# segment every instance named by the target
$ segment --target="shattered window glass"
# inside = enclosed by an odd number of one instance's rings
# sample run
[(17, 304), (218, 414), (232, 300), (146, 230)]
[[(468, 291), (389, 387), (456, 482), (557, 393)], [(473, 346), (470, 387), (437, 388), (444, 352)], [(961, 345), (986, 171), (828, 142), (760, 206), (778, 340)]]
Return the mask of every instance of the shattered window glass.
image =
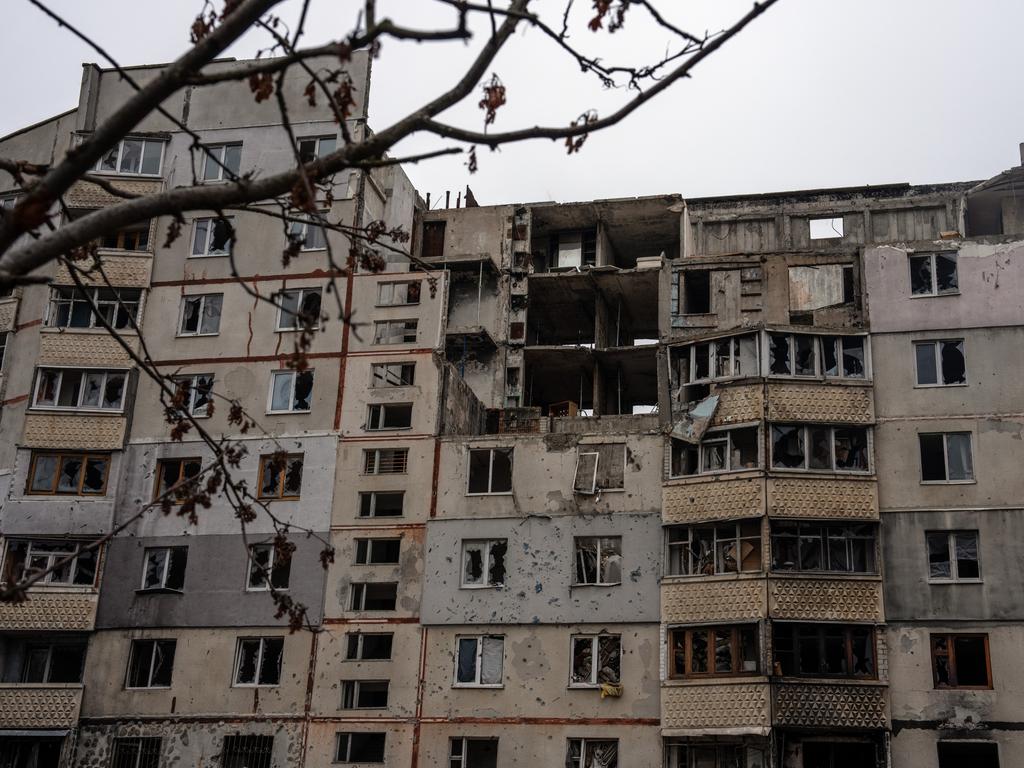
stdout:
[(621, 583), (621, 537), (581, 537), (575, 539), (575, 572), (577, 585), (611, 585)]
[(813, 336), (801, 335), (795, 335), (794, 366), (793, 373), (797, 376), (812, 376), (816, 375), (816, 366), (815, 362), (816, 354), (816, 340)]
[(966, 383), (966, 371), (962, 340), (940, 341), (942, 382), (945, 385)]
[(507, 540), (496, 540), (485, 540), (467, 541), (463, 543), (463, 586), (499, 587), (505, 584), (505, 558), (507, 550)]
[(571, 637), (572, 664), (571, 683), (575, 685), (587, 685), (594, 686), (604, 684), (616, 685), (620, 683), (621, 639), (616, 635), (589, 635)]
[(780, 375), (788, 375), (791, 373), (789, 336), (784, 334), (769, 334), (769, 370), (771, 374)]
[(932, 260), (930, 255), (924, 255), (922, 256), (911, 256), (909, 259), (910, 270), (911, 292), (914, 295), (926, 295), (934, 293), (932, 278)]
[(803, 429), (795, 426), (785, 426), (773, 425), (772, 430), (772, 448), (773, 466), (785, 468), (798, 468), (803, 467), (805, 462), (803, 439)]
[(935, 255), (935, 270), (937, 291), (939, 294), (946, 293), (955, 293), (959, 290), (957, 271), (957, 254), (939, 253)]

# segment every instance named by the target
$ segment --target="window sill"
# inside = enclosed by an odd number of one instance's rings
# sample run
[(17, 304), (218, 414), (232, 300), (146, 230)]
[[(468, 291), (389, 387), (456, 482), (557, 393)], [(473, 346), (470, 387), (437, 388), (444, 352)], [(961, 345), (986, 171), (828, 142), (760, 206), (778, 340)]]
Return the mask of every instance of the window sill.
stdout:
[(876, 572), (823, 571), (772, 569), (768, 572), (771, 578), (790, 578), (812, 580), (819, 579), (864, 580), (881, 581), (881, 575)]
[[(269, 587), (249, 587), (247, 586), (244, 591), (248, 593), (252, 593), (263, 594), (268, 593), (271, 591)], [(277, 592), (288, 592), (290, 588), (286, 587), (279, 587), (274, 590)]]
[(465, 495), (468, 497), (478, 497), (501, 496), (512, 496), (514, 492), (510, 491), (506, 491), (504, 492), (479, 492), (473, 493), (467, 492)]
[(396, 346), (414, 344), (418, 342), (414, 339), (415, 340), (407, 341), (381, 342), (377, 341), (372, 342), (371, 346)]
[(152, 174), (132, 173), (117, 171), (94, 170), (87, 171), (88, 173), (106, 178), (132, 180), (142, 179), (149, 180), (163, 180), (162, 173)]
[(136, 589), (135, 591), (137, 595), (156, 595), (160, 594), (173, 595), (183, 595), (184, 591), (181, 589), (162, 588), (144, 588)]
[(799, 475), (835, 478), (854, 477), (870, 477), (874, 475), (873, 469), (863, 470), (812, 469), (805, 469), (773, 466), (769, 469), (773, 473), (780, 473), (784, 475)]
[(968, 387), (970, 382), (962, 382), (964, 383), (942, 384), (915, 384), (913, 388), (916, 389), (938, 389), (957, 388)]
[[(755, 466), (756, 467), (743, 467), (743, 468), (691, 474), (685, 475), (669, 475), (668, 480), (695, 480), (703, 478), (715, 478), (724, 476), (737, 475), (743, 473), (756, 472), (763, 468)], [(620, 491), (625, 489), (616, 489)]]
[(912, 294), (908, 297), (911, 299), (920, 299), (939, 298), (962, 295), (961, 294), (960, 290), (952, 292), (933, 293), (923, 294)]
[(398, 427), (375, 428), (367, 427), (363, 427), (363, 431), (376, 434), (381, 433), (402, 432), (411, 430), (413, 426)]
[[(295, 333), (300, 332), (306, 330), (305, 328), (298, 327), (300, 328), (275, 328), (274, 331), (276, 333)], [(318, 323), (316, 326), (312, 326), (308, 329), (312, 331), (318, 331), (322, 329)]]
[(977, 480), (973, 479), (967, 480), (920, 480), (919, 485), (934, 486), (963, 485), (972, 485), (977, 484)]
[(462, 683), (453, 683), (452, 688), (457, 689), (484, 689), (497, 690), (502, 689), (505, 687), (503, 683), (499, 684), (484, 684)]
[(505, 588), (505, 584), (481, 584), (477, 585), (467, 584), (461, 584), (459, 588), (465, 590), (491, 590), (500, 591)]
[(221, 258), (229, 256), (229, 252), (224, 252), (222, 253), (196, 254), (189, 254), (185, 259), (194, 259), (198, 260), (205, 259), (217, 258)]
[(992, 685), (981, 686), (937, 685), (934, 688), (935, 691), (948, 691), (952, 692), (968, 690), (969, 691), (995, 691)]
[(297, 415), (310, 414), (312, 409), (308, 409), (304, 410), (267, 410), (264, 415)]
[(569, 683), (566, 688), (571, 691), (585, 691), (600, 692), (603, 685), (621, 686), (622, 682), (617, 682), (613, 683), (598, 683), (594, 684), (590, 683)]
[(175, 338), (186, 338), (209, 337), (215, 337), (219, 336), (219, 331), (212, 333), (177, 333)]
[(570, 589), (581, 588), (603, 588), (621, 586), (622, 582), (598, 583), (574, 583), (570, 585)]
[(166, 690), (171, 690), (171, 686), (149, 686), (139, 687), (125, 686), (125, 690), (131, 692), (168, 691)]
[(270, 684), (254, 684), (232, 683), (231, 688), (250, 689), (271, 689), (280, 687), (280, 683)]
[(981, 578), (967, 579), (934, 579), (930, 578), (926, 580), (928, 584), (939, 586), (963, 584), (972, 585), (984, 584), (984, 580)]
[(769, 680), (768, 676), (759, 672), (745, 672), (728, 675), (708, 675), (684, 677), (678, 676), (670, 676), (665, 679), (663, 684), (667, 686), (680, 687), (695, 687), (711, 685), (731, 685), (748, 684), (752, 682), (768, 685)]

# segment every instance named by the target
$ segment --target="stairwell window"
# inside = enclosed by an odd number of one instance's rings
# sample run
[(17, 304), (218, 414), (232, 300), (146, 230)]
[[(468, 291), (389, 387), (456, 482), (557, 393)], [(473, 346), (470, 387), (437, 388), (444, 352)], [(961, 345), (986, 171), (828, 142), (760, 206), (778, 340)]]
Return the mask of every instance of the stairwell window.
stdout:
[(282, 663), (284, 637), (260, 637), (258, 638), (240, 638), (237, 644), (234, 683), (238, 687), (278, 686), (280, 682)]
[(238, 143), (205, 145), (201, 154), (203, 166), (202, 181), (214, 181), (231, 180), (239, 174), (242, 144)]
[(335, 763), (385, 763), (386, 732), (343, 732), (336, 735)]
[(408, 448), (387, 448), (385, 449), (364, 449), (363, 456), (363, 474), (369, 475), (386, 474), (406, 474), (408, 466)]
[(389, 680), (347, 680), (342, 682), (342, 701), (341, 708), (346, 710), (357, 709), (384, 709), (388, 708), (389, 690)]
[(922, 483), (953, 483), (974, 481), (971, 436), (968, 432), (919, 434)]
[(830, 239), (840, 239), (844, 237), (844, 221), (842, 216), (837, 217), (817, 218), (808, 219), (809, 239), (813, 240)]
[(369, 404), (366, 426), (367, 431), (398, 430), (411, 428), (413, 403), (387, 403), (385, 404)]
[(220, 764), (221, 768), (272, 768), (273, 762), (273, 736), (265, 735), (231, 735), (224, 738)]
[(93, 411), (123, 411), (125, 386), (128, 375), (128, 371), (118, 370), (39, 368), (34, 392), (33, 407), (43, 409)]
[(415, 343), (417, 340), (418, 320), (398, 320), (376, 321), (374, 327), (373, 345), (381, 345)]
[(756, 625), (678, 628), (669, 630), (670, 658), (670, 676), (676, 678), (707, 677), (756, 674), (758, 670), (758, 629)]
[(166, 142), (162, 140), (135, 138), (125, 138), (120, 141), (98, 160), (94, 170), (100, 172), (133, 175), (158, 176), (161, 171), (162, 161)]
[(167, 688), (171, 686), (173, 666), (176, 648), (176, 640), (172, 639), (132, 640), (126, 684), (126, 688)]
[(165, 592), (179, 592), (183, 590), (187, 561), (188, 547), (169, 547), (147, 548), (145, 552), (142, 580), (140, 591)]
[(314, 380), (314, 370), (307, 369), (303, 371), (285, 370), (272, 372), (268, 409), (268, 413), (302, 413), (311, 411), (311, 398)]
[(371, 387), (376, 388), (405, 387), (413, 385), (415, 380), (415, 363), (382, 363), (380, 364), (373, 364), (372, 369)]
[(596, 635), (572, 635), (571, 640), (571, 664), (570, 687), (594, 688), (603, 684), (618, 685), (620, 681), (621, 659), (621, 639), (619, 635), (600, 634)]
[(404, 491), (377, 491), (375, 492), (360, 492), (359, 497), (359, 516), (368, 518), (373, 517), (399, 517), (403, 515), (404, 509)]
[(926, 542), (928, 558), (928, 580), (933, 583), (954, 582), (975, 582), (980, 581), (979, 533), (975, 530), (963, 530), (959, 531), (926, 531)]
[(223, 294), (207, 294), (201, 295), (186, 296), (182, 298), (178, 332), (178, 336), (210, 336), (219, 334), (223, 300)]
[(618, 536), (612, 537), (575, 537), (574, 542), (574, 586), (612, 586), (621, 584), (622, 568), (622, 538)]
[(356, 632), (347, 634), (346, 660), (388, 660), (392, 659), (393, 639), (393, 633), (370, 633)]
[(161, 737), (116, 737), (113, 742), (111, 768), (159, 768), (162, 742)]
[(356, 546), (355, 565), (363, 565), (398, 564), (400, 559), (401, 543), (401, 538), (356, 538), (355, 542)]
[(498, 768), (498, 738), (454, 737), (449, 740), (449, 759), (448, 768)]
[(456, 665), (454, 687), (503, 687), (503, 670), (504, 636), (482, 635), (480, 636), (458, 636), (456, 646)]
[(397, 583), (355, 582), (351, 586), (350, 611), (395, 611), (397, 604)]
[(421, 281), (401, 281), (399, 282), (384, 282), (378, 283), (378, 289), (377, 306), (398, 306), (419, 304), (421, 293)]
[(956, 252), (935, 252), (937, 253), (915, 254), (909, 257), (911, 292), (912, 298), (958, 294), (959, 289)]
[(503, 494), (512, 493), (513, 448), (469, 449), (468, 487), (466, 495)]

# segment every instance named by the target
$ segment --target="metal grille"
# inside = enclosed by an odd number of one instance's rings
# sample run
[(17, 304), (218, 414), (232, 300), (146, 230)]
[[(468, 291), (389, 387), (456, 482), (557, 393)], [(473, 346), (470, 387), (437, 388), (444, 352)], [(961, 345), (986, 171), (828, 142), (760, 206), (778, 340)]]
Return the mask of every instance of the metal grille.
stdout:
[(139, 737), (137, 738), (119, 738), (114, 740), (113, 756), (110, 768), (159, 768), (161, 743), (160, 737)]
[(263, 736), (251, 735), (245, 736), (237, 735), (225, 737), (221, 760), (222, 768), (271, 768), (272, 758), (273, 736)]

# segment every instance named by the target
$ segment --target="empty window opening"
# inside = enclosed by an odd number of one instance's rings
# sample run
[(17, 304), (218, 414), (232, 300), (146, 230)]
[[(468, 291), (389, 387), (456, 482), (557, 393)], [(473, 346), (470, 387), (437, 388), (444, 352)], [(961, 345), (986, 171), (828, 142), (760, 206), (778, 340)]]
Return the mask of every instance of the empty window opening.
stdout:
[(959, 289), (956, 252), (938, 252), (940, 253), (917, 254), (909, 256), (909, 262), (911, 289), (912, 296), (934, 296), (959, 293)]
[(349, 633), (347, 637), (346, 660), (390, 660), (392, 656), (393, 640), (393, 633)]
[(342, 709), (383, 709), (388, 707), (389, 687), (389, 680), (349, 680), (342, 682)]
[(399, 563), (401, 538), (374, 539), (360, 538), (355, 540), (356, 547), (355, 564), (360, 565), (395, 564)]
[(422, 256), (425, 258), (439, 258), (443, 256), (444, 252), (445, 221), (429, 221), (424, 223), (423, 228), (423, 237)]
[(489, 540), (467, 540), (462, 543), (462, 587), (473, 588), (500, 587), (505, 584), (506, 572), (507, 539), (491, 539)]
[(335, 762), (342, 763), (383, 763), (385, 759), (386, 733), (382, 732), (346, 732), (337, 734)]
[(512, 470), (513, 448), (488, 448), (486, 449), (470, 449), (469, 454), (469, 465), (468, 494), (487, 494), (510, 493), (512, 489)]
[(618, 768), (618, 740), (604, 740), (575, 738), (568, 740), (567, 751), (566, 768)]
[(756, 674), (758, 670), (758, 630), (756, 625), (744, 626), (682, 628), (670, 629), (669, 636), (671, 668), (669, 676), (679, 678)]
[(457, 638), (455, 686), (485, 686), (500, 687), (503, 683), (503, 662), (504, 636), (483, 635), (485, 636), (461, 636)]
[(970, 433), (947, 433), (919, 434), (922, 482), (966, 482), (973, 481), (973, 459)]
[(989, 653), (988, 634), (953, 634), (934, 634), (930, 635), (934, 688), (973, 688), (986, 689), (992, 687), (991, 663)]
[(621, 583), (622, 567), (622, 537), (578, 537), (574, 539), (575, 569), (574, 585), (616, 585)]
[(386, 364), (373, 364), (372, 369), (372, 375), (371, 386), (375, 388), (413, 386), (415, 379), (415, 363), (388, 363)]
[(144, 565), (141, 590), (148, 591), (174, 591), (179, 592), (183, 590), (187, 559), (188, 547), (162, 547), (160, 548), (150, 548), (145, 550)]
[(869, 472), (867, 429), (862, 427), (837, 427), (813, 425), (772, 425), (772, 466), (777, 468), (819, 471), (852, 472)]
[(813, 218), (808, 220), (809, 228), (809, 236), (811, 240), (830, 239), (842, 238), (844, 235), (844, 221), (842, 217), (829, 217), (827, 218)]
[(277, 590), (286, 590), (289, 585), (290, 571), (293, 549), (279, 548), (272, 544), (255, 544), (249, 548), (249, 569), (247, 583), (247, 589), (252, 591)]
[(409, 403), (401, 403), (399, 404), (375, 404), (368, 406), (368, 415), (366, 429), (373, 431), (401, 429), (407, 429), (411, 427), (413, 405)]
[(570, 685), (577, 687), (595, 687), (603, 684), (616, 685), (620, 684), (621, 654), (621, 639), (620, 635), (600, 634), (598, 635), (574, 635), (571, 639), (571, 670)]
[(623, 442), (612, 444), (591, 444), (579, 446), (574, 483), (574, 492), (582, 494), (592, 494), (600, 490), (623, 489), (626, 457), (626, 446)]
[(449, 746), (449, 768), (497, 768), (498, 738), (481, 738), (455, 737), (450, 739)]
[(815, 571), (849, 573), (877, 573), (877, 525), (870, 523), (859, 524), (773, 521), (771, 536), (772, 550), (772, 569), (779, 571)]
[(128, 671), (126, 688), (166, 688), (171, 686), (172, 673), (177, 641), (169, 638), (160, 640), (134, 640), (131, 645)]
[(234, 686), (277, 686), (280, 682), (282, 665), (284, 637), (261, 637), (259, 638), (242, 638), (238, 640)]
[(403, 515), (404, 503), (404, 492), (399, 491), (391, 492), (360, 492), (359, 517), (398, 517)]
[(671, 464), (670, 469), (672, 477), (733, 471), (741, 471), (759, 467), (759, 432), (757, 427), (746, 427), (737, 429), (712, 431), (706, 432), (699, 446), (676, 438), (671, 438)]
[(350, 611), (395, 611), (397, 601), (397, 583), (356, 582), (351, 585), (351, 594)]
[(562, 269), (579, 268), (585, 266), (594, 266), (596, 262), (596, 229), (589, 229), (563, 232), (551, 235), (549, 249), (551, 268), (556, 269)]
[(272, 768), (273, 736), (265, 735), (233, 735), (224, 737), (224, 743), (221, 755), (221, 768)]
[(980, 579), (979, 535), (977, 531), (927, 531), (926, 538), (928, 561), (928, 576), (930, 581), (970, 581)]
[(874, 678), (876, 674), (875, 667), (875, 643), (874, 630), (867, 626), (846, 626), (831, 624), (799, 624), (776, 622), (773, 626), (773, 645), (776, 662), (785, 676)]
[(679, 274), (683, 284), (683, 314), (709, 314), (711, 310), (711, 272), (707, 270), (685, 270)]
[(963, 339), (953, 339), (922, 342), (914, 342), (916, 368), (917, 386), (944, 386), (966, 384), (966, 368)]
[(761, 570), (761, 520), (752, 519), (740, 521), (698, 526), (674, 526), (667, 529), (667, 544), (668, 550), (667, 575), (711, 575), (741, 572), (757, 572)]
[(26, 644), (20, 683), (66, 684), (81, 683), (86, 653), (86, 642), (77, 640), (73, 641), (64, 640), (49, 642), (31, 642)]
[(991, 742), (969, 741), (941, 741), (937, 743), (939, 768), (964, 768), (968, 766), (972, 768), (999, 768), (998, 747), (997, 743)]
[(788, 271), (789, 281), (789, 308), (791, 312), (807, 312), (852, 303), (854, 299), (853, 265), (845, 264), (824, 264), (820, 265), (790, 267)]
[(803, 756), (803, 765), (809, 768), (865, 768), (869, 766), (875, 766), (879, 764), (875, 745), (868, 742), (843, 741), (839, 742), (823, 742), (806, 740), (802, 742)]

